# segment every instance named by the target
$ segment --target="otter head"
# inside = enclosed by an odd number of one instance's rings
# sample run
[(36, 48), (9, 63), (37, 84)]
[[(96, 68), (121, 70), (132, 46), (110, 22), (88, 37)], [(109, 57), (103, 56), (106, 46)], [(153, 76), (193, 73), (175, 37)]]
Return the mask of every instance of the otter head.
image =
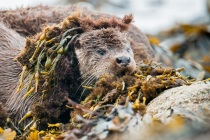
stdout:
[(112, 74), (117, 76), (131, 73), (135, 70), (136, 66), (136, 63), (134, 59), (134, 55), (129, 41), (128, 41), (126, 33), (120, 31), (115, 28), (108, 28), (106, 29), (101, 29), (89, 31), (82, 34), (77, 40), (77, 44), (75, 50), (79, 63), (80, 71), (83, 79), (88, 79), (91, 81), (98, 78), (103, 74)]

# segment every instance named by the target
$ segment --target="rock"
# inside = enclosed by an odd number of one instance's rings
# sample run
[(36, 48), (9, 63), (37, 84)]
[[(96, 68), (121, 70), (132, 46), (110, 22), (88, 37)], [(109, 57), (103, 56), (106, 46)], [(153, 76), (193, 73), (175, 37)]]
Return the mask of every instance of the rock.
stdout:
[[(188, 118), (193, 118), (198, 115), (201, 119), (205, 119), (206, 114), (204, 113), (209, 112), (210, 112), (210, 83), (201, 82), (197, 82), (189, 86), (183, 86), (175, 88), (170, 89), (165, 91), (159, 96), (150, 102), (148, 106), (147, 107), (147, 113), (153, 115), (153, 117), (154, 117), (163, 121), (166, 121), (168, 116), (172, 113), (178, 114), (182, 114)], [(169, 109), (172, 109), (172, 112), (168, 112)]]

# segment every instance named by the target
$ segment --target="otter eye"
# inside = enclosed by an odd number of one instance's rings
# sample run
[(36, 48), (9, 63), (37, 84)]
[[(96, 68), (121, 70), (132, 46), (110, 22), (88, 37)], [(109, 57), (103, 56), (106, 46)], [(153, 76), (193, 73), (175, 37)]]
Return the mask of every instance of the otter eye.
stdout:
[(98, 51), (97, 49), (97, 53), (101, 55), (102, 56), (106, 54), (106, 51), (104, 50), (99, 49)]
[(114, 48), (111, 46), (106, 47), (110, 50), (112, 50)]

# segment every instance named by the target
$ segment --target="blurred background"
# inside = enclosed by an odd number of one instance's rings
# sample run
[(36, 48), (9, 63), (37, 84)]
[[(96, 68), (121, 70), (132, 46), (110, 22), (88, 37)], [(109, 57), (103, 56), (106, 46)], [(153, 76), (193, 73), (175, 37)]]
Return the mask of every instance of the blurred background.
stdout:
[(210, 12), (210, 0), (0, 0), (0, 8), (3, 10), (13, 9), (22, 7), (33, 6), (39, 5), (39, 4), (51, 6), (63, 6), (72, 4), (102, 12), (109, 13), (121, 17), (126, 14), (132, 13), (134, 16), (134, 22), (133, 24), (140, 28), (148, 37), (152, 47), (156, 55), (156, 61), (163, 63), (163, 65), (177, 68), (184, 67), (185, 71), (182, 73), (186, 76), (197, 79), (210, 78), (210, 22), (209, 18)]
[(21, 6), (25, 7), (30, 6), (34, 6), (40, 4), (54, 6), (60, 6), (74, 4), (81, 6), (89, 7), (90, 9), (94, 9), (100, 11), (116, 15), (121, 17), (125, 14), (132, 13), (135, 18), (134, 24), (141, 28), (144, 33), (151, 34), (156, 34), (160, 31), (171, 27), (178, 23), (204, 22), (207, 20), (207, 0), (0, 0), (0, 5), (1, 9), (10, 9), (8, 8), (14, 9)]

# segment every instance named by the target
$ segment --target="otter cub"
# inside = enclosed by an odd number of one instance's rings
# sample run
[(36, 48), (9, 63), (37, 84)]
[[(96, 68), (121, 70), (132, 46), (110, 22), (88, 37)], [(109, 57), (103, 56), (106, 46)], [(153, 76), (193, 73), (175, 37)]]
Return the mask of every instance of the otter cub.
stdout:
[[(1, 98), (0, 101), (6, 104), (7, 110), (16, 123), (18, 121), (31, 109), (33, 116), (42, 124), (64, 121), (60, 119), (67, 118), (64, 122), (68, 122), (69, 113), (65, 114), (66, 111), (69, 112), (69, 110), (65, 108), (65, 96), (67, 96), (78, 103), (82, 96), (82, 90), (81, 85), (88, 85), (94, 82), (103, 74), (112, 74), (118, 76), (132, 73), (136, 67), (136, 63), (134, 59), (134, 54), (131, 45), (134, 45), (136, 49), (138, 44), (131, 38), (135, 34), (129, 34), (129, 28), (133, 17), (130, 15), (121, 19), (105, 16), (98, 19), (94, 17), (78, 16), (78, 17), (72, 14), (59, 24), (54, 26), (47, 27), (40, 33), (27, 39), (24, 48), (20, 47), (24, 45), (25, 39), (4, 25), (0, 23), (0, 30), (2, 35), (0, 39), (1, 50), (0, 55), (0, 84), (1, 88), (0, 93)], [(59, 55), (52, 53), (52, 49), (48, 49), (52, 39), (55, 38), (52, 42), (56, 45), (62, 42), (61, 36), (65, 38), (64, 34), (70, 30), (74, 26), (80, 30), (74, 32), (78, 33), (78, 35), (72, 42), (66, 38), (63, 44), (68, 49), (65, 54), (57, 54)], [(44, 69), (45, 71), (43, 62), (47, 61), (48, 56), (54, 57), (57, 63), (55, 64), (53, 75), (46, 75), (41, 73)], [(37, 45), (40, 41), (44, 42), (44, 51), (46, 51), (39, 61), (39, 57), (35, 55), (38, 60), (31, 63), (30, 59), (32, 54), (36, 54)], [(28, 83), (24, 87), (17, 92), (17, 86), (19, 82), (19, 78), (18, 76), (21, 72), (21, 68), (20, 64), (27, 69), (23, 70), (28, 74), (22, 76), (23, 83)], [(39, 82), (33, 80), (35, 70), (40, 74)], [(31, 92), (30, 96), (26, 96), (30, 88), (32, 92)], [(18, 63), (12, 59), (16, 56)], [(40, 40), (43, 34), (44, 34), (44, 39)], [(34, 92), (34, 87), (39, 87), (35, 90)], [(73, 36), (71, 34), (65, 36)], [(45, 42), (50, 42), (49, 45)], [(6, 67), (1, 66), (6, 64)], [(62, 118), (63, 115), (66, 116)]]
[(79, 44), (78, 47), (75, 48), (75, 52), (77, 56), (79, 62), (80, 72), (82, 76), (87, 81), (91, 81), (101, 76), (101, 74), (109, 74), (120, 75), (128, 73), (132, 73), (134, 71), (136, 67), (136, 63), (134, 59), (134, 55), (129, 41), (128, 41), (126, 33), (123, 33), (118, 30), (114, 28), (109, 28), (107, 29), (101, 29), (88, 32), (85, 33), (80, 36), (77, 40)]

